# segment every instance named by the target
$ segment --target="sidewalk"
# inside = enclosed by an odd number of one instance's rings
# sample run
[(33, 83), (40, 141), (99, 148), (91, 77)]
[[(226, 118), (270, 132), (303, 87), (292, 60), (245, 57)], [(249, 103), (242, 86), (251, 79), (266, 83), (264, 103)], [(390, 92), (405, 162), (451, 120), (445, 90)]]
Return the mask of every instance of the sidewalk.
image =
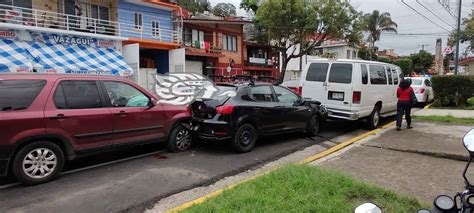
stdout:
[(458, 118), (473, 118), (474, 120), (474, 110), (465, 110), (445, 109), (434, 109), (428, 108), (430, 109), (423, 109), (418, 111), (413, 114), (416, 116), (452, 116)]
[[(414, 122), (414, 129), (410, 130), (403, 129), (400, 133), (391, 128), (378, 137), (347, 150), (331, 158), (313, 163), (315, 165), (337, 170), (346, 173), (364, 181), (393, 190), (398, 193), (415, 197), (430, 205), (434, 198), (440, 194), (452, 195), (463, 189), (464, 183), (462, 177), (463, 170), (466, 164), (464, 160), (468, 158), (468, 152), (463, 148), (462, 137), (472, 126), (460, 126), (441, 123), (419, 122)], [(467, 174), (474, 182), (474, 173)]]

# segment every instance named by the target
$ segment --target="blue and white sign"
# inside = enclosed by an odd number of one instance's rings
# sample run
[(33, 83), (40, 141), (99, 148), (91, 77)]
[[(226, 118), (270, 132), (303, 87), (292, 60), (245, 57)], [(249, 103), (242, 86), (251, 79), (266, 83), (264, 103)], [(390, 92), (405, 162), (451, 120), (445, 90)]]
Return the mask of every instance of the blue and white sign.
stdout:
[(116, 42), (112, 40), (105, 40), (93, 38), (76, 36), (68, 35), (53, 34), (39, 33), (32, 32), (31, 35), (34, 40), (34, 41), (39, 42), (52, 44), (56, 44), (76, 46), (84, 46), (96, 48), (111, 48), (116, 49)]

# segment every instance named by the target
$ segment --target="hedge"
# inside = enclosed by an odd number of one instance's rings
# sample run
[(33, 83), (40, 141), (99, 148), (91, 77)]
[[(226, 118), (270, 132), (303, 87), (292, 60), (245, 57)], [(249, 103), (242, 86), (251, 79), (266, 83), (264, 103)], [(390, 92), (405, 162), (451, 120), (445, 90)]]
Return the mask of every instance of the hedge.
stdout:
[(435, 97), (435, 106), (450, 107), (461, 107), (466, 106), (467, 102), (469, 98), (474, 96), (474, 76), (466, 76), (454, 75), (452, 76), (436, 76), (432, 78), (432, 86), (434, 91)]

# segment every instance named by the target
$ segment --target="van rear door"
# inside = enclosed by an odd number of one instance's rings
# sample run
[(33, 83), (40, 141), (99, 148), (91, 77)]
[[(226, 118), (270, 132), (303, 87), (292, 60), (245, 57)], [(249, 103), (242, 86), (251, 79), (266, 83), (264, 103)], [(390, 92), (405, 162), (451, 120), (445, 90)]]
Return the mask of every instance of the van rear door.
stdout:
[(306, 75), (302, 75), (302, 97), (311, 99), (316, 101), (320, 101), (322, 103), (326, 103), (327, 99), (327, 78), (329, 63), (325, 62), (316, 62), (310, 64), (307, 68)]
[(352, 87), (353, 71), (353, 63), (332, 63), (330, 67), (329, 72), (327, 83), (327, 102), (326, 104), (329, 109), (332, 109), (348, 111), (351, 109), (352, 101), (352, 93), (353, 85)]

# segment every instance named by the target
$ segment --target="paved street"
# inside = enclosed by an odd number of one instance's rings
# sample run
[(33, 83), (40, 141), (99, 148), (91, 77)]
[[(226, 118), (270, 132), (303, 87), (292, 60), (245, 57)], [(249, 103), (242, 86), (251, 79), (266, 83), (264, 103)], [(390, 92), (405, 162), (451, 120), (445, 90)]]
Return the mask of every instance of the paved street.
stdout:
[[(239, 173), (262, 165), (267, 162), (274, 160), (296, 151), (342, 134), (359, 129), (362, 125), (358, 122), (330, 122), (324, 128), (318, 137), (310, 138), (305, 138), (297, 134), (271, 137), (262, 139), (254, 151), (246, 154), (234, 154), (229, 147), (223, 144), (206, 144), (198, 146), (187, 152), (174, 154), (165, 152), (129, 159), (128, 158), (162, 150), (165, 148), (149, 146), (123, 152), (116, 152), (85, 159), (77, 160), (68, 164), (66, 171), (75, 170), (111, 162), (122, 159), (127, 159), (121, 162), (83, 170), (62, 175), (58, 180), (37, 186), (27, 187), (20, 185), (15, 185), (0, 189), (0, 212), (62, 212), (66, 209), (70, 212), (104, 212), (129, 211), (138, 212), (153, 205), (160, 199), (184, 190), (198, 186), (210, 184), (223, 177)], [(10, 180), (2, 180), (3, 184), (8, 184)]]

